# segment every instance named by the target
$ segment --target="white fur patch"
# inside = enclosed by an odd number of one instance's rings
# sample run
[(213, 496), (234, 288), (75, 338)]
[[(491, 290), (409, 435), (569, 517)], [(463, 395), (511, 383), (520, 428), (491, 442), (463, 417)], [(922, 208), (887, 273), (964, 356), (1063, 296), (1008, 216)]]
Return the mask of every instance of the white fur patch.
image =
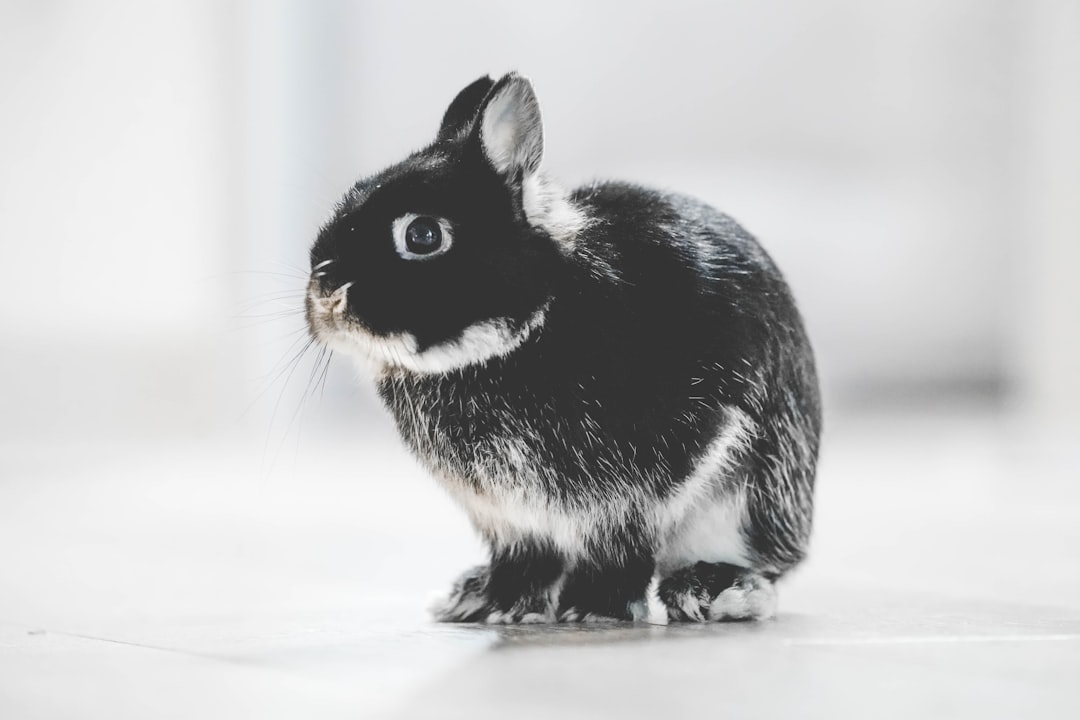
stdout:
[(569, 608), (562, 613), (559, 617), (560, 622), (571, 623), (578, 623), (598, 625), (614, 624), (621, 623), (622, 619), (593, 613), (583, 613), (579, 610), (575, 608)]
[(644, 622), (649, 620), (651, 615), (651, 610), (648, 597), (633, 601), (629, 604), (628, 609), (632, 620), (636, 622)]
[(764, 620), (774, 616), (777, 608), (777, 593), (772, 582), (759, 576), (752, 575), (740, 579), (735, 585), (722, 591), (713, 601), (709, 609), (709, 619), (714, 621), (735, 620)]
[(573, 248), (577, 235), (588, 226), (589, 220), (583, 211), (572, 203), (564, 190), (540, 173), (526, 175), (523, 182), (523, 205), (527, 220), (533, 225), (542, 229), (555, 240), (564, 251), (569, 251)]
[(506, 355), (518, 347), (545, 321), (546, 306), (540, 308), (523, 324), (518, 327), (508, 319), (499, 318), (478, 322), (467, 327), (457, 338), (420, 350), (416, 338), (407, 332), (378, 336), (346, 316), (347, 294), (351, 281), (328, 295), (321, 295), (313, 278), (309, 291), (312, 327), (318, 339), (334, 349), (368, 362), (377, 373), (393, 367), (423, 374), (438, 374)]
[(554, 613), (547, 614), (537, 613), (527, 613), (519, 615), (512, 612), (493, 612), (485, 619), (485, 623), (491, 625), (534, 624), (547, 624), (555, 622), (556, 619)]
[(543, 325), (546, 309), (540, 309), (532, 315), (524, 326), (516, 330), (507, 319), (496, 319), (479, 322), (468, 327), (457, 339), (436, 345), (404, 358), (403, 367), (421, 373), (441, 373), (469, 365), (481, 363), (496, 357), (507, 355), (523, 343), (535, 329)]
[(572, 560), (583, 556), (588, 540), (604, 534), (605, 529), (620, 522), (629, 512), (630, 502), (616, 498), (606, 505), (598, 504), (586, 511), (580, 508), (571, 511), (560, 507), (532, 486), (531, 482), (509, 484), (510, 478), (490, 478), (483, 492), (479, 492), (454, 478), (442, 478), (451, 494), (463, 507), (474, 525), (481, 534), (496, 541), (501, 546), (511, 546), (527, 539), (541, 538), (550, 542), (566, 557)]
[(727, 424), (698, 460), (691, 475), (680, 489), (657, 513), (656, 523), (661, 545), (656, 557), (658, 575), (662, 577), (696, 562), (723, 562), (741, 566), (748, 565), (748, 553), (741, 531), (746, 511), (744, 490), (730, 478), (730, 468), (736, 453), (742, 449), (753, 432), (754, 425), (749, 416), (737, 409), (729, 409)]

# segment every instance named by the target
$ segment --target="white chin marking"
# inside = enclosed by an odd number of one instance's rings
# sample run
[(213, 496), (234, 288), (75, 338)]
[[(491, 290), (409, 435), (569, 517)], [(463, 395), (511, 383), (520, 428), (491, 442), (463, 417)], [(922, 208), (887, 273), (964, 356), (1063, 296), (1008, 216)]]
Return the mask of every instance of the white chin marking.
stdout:
[(478, 322), (467, 327), (457, 338), (420, 350), (416, 338), (407, 332), (383, 336), (376, 335), (353, 325), (342, 327), (342, 323), (320, 335), (327, 344), (348, 354), (370, 362), (377, 372), (397, 368), (421, 374), (440, 374), (471, 365), (481, 364), (494, 358), (507, 355), (521, 345), (535, 329), (543, 325), (546, 308), (542, 308), (531, 316), (527, 322), (517, 327), (507, 319), (495, 319)]

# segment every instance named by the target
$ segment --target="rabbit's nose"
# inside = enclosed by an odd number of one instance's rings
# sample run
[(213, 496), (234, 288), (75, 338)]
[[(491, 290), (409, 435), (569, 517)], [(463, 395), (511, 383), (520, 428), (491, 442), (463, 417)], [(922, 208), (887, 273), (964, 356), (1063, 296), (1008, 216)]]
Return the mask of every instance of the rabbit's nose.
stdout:
[(326, 299), (327, 307), (334, 316), (341, 316), (345, 314), (348, 302), (348, 290), (354, 283), (350, 281), (341, 285), (328, 295)]
[(340, 285), (332, 290), (326, 289), (325, 286), (320, 286), (320, 291), (312, 294), (310, 298), (313, 305), (319, 312), (332, 317), (340, 317), (346, 313), (348, 301), (348, 290), (354, 283), (350, 281)]

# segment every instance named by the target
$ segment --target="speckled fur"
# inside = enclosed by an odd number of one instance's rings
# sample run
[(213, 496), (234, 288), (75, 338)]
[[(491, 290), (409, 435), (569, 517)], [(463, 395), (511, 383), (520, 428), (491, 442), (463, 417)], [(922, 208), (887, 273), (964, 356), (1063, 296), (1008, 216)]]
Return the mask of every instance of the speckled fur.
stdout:
[[(774, 581), (804, 558), (810, 534), (813, 490), (821, 417), (812, 353), (799, 315), (777, 267), (755, 240), (727, 216), (694, 199), (621, 183), (598, 183), (567, 193), (539, 175), (540, 115), (529, 82), (511, 73), (496, 83), (484, 78), (465, 89), (448, 111), (435, 144), (351, 190), (313, 248), (307, 315), (317, 338), (359, 354), (394, 341), (393, 351), (374, 352), (378, 389), (406, 444), (463, 508), (491, 550), (491, 563), (466, 574), (434, 614), (441, 620), (501, 623), (640, 618), (647, 586), (655, 575), (672, 621), (738, 620), (769, 617), (775, 609)], [(443, 260), (412, 267), (385, 251), (391, 221), (405, 212), (436, 214), (454, 226), (454, 246)], [(414, 306), (414, 295), (431, 294), (438, 307)], [(491, 151), (485, 134), (499, 139)], [(439, 357), (438, 366), (416, 359)]]

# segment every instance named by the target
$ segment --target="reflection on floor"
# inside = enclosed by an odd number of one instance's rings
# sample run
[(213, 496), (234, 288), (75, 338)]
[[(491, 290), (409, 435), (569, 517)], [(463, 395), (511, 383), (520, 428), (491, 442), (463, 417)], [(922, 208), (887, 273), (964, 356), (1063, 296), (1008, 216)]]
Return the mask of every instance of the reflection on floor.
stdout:
[(1079, 458), (1069, 439), (984, 415), (930, 412), (902, 416), (847, 418), (832, 423), (820, 475), (817, 526), (812, 559), (781, 587), (781, 616), (768, 624), (496, 628), (432, 625), (423, 614), (429, 595), (482, 555), (463, 518), (380, 427), (360, 441), (304, 436), (298, 452), (269, 473), (260, 470), (261, 448), (182, 444), (46, 448), (6, 447), (0, 453), (0, 717), (5, 718), (413, 718), (742, 717), (1080, 717), (1080, 509)]

